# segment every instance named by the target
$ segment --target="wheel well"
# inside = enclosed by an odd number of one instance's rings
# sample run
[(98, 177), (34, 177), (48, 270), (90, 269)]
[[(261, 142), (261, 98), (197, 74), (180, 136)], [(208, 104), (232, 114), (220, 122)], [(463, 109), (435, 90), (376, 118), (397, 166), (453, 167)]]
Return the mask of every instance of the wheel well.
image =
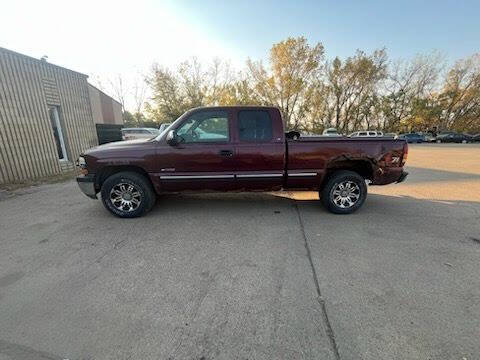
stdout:
[(116, 173), (123, 172), (127, 172), (125, 171), (137, 173), (144, 176), (153, 188), (153, 185), (150, 178), (147, 173), (143, 168), (136, 166), (124, 165), (119, 166), (106, 166), (102, 168), (97, 173), (95, 179), (95, 187), (99, 190), (106, 179), (112, 175)]
[(365, 160), (344, 160), (340, 161), (336, 161), (332, 163), (327, 166), (326, 173), (322, 182), (321, 187), (322, 189), (324, 185), (332, 175), (334, 173), (340, 170), (347, 170), (355, 172), (360, 175), (365, 179), (372, 180), (373, 178), (373, 169), (372, 165), (369, 161)]

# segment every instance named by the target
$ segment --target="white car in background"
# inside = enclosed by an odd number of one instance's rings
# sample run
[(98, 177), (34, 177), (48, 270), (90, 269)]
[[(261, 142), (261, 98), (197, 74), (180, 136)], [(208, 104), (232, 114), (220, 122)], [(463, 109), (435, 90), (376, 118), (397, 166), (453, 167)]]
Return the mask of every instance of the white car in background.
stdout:
[(336, 128), (328, 128), (324, 130), (322, 134), (324, 136), (328, 136), (337, 137), (344, 136), (341, 134), (339, 134)]
[(147, 139), (150, 139), (160, 134), (159, 130), (155, 128), (123, 128), (122, 130), (121, 128), (122, 136), (122, 140)]
[(384, 135), (382, 131), (358, 131), (348, 135), (351, 137), (383, 137)]

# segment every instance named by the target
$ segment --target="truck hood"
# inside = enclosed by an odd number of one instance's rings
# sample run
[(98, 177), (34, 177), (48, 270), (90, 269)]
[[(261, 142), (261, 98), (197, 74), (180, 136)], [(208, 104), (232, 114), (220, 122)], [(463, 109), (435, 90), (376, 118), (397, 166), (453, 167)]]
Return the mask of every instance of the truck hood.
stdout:
[(109, 143), (97, 146), (84, 151), (84, 155), (92, 154), (101, 153), (105, 151), (114, 150), (131, 149), (144, 147), (145, 144), (151, 143), (152, 139), (134, 139), (136, 140), (118, 141)]

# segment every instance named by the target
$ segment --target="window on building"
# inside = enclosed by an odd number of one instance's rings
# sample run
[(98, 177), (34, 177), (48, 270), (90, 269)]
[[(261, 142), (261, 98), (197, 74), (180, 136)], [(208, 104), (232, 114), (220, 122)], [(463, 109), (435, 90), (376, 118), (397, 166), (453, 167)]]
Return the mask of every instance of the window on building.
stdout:
[(263, 142), (272, 140), (273, 132), (272, 125), (272, 121), (269, 115), (268, 111), (260, 110), (246, 110), (238, 112), (238, 119), (239, 137), (240, 141), (253, 142)]
[(68, 160), (63, 132), (60, 120), (59, 111), (59, 106), (50, 106), (49, 109), (49, 115), (50, 119), (57, 150), (59, 160)]

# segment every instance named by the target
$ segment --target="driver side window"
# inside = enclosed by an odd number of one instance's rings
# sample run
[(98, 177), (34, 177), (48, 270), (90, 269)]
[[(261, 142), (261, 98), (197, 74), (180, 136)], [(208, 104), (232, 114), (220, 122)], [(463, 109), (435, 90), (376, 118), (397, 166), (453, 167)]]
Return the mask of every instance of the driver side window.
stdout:
[(199, 112), (192, 115), (177, 129), (177, 136), (183, 139), (183, 143), (224, 143), (229, 141), (229, 128), (228, 113), (225, 111), (208, 111), (204, 112)]

